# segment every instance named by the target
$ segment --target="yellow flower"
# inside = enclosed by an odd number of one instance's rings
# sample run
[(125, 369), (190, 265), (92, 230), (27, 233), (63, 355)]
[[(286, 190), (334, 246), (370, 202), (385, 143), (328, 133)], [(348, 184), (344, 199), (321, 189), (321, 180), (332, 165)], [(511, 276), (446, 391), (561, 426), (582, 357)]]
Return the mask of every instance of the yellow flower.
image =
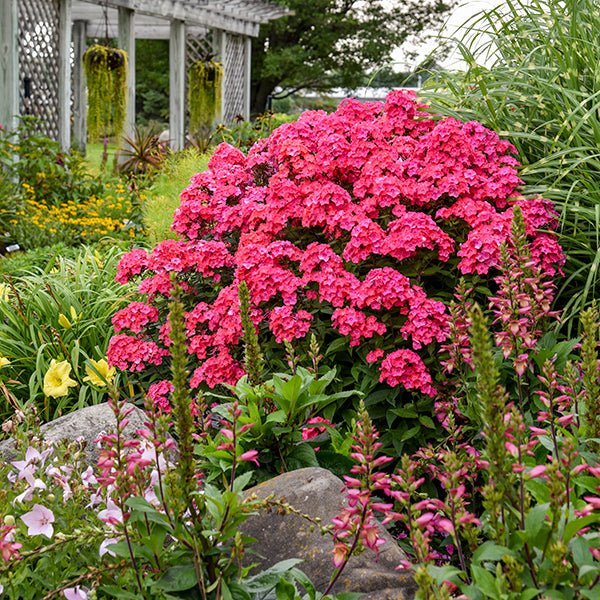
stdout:
[(59, 316), (58, 321), (60, 325), (66, 329), (71, 329), (72, 326), (70, 322), (66, 316), (62, 313), (60, 313)]
[(5, 357), (0, 355), (0, 368), (1, 368), (10, 364), (10, 363), (9, 359)]
[(102, 359), (98, 361), (91, 359), (92, 366), (86, 364), (85, 368), (87, 375), (82, 381), (88, 381), (98, 387), (106, 387), (107, 382), (111, 382), (114, 378), (116, 371), (116, 367), (110, 367), (105, 359)]
[(8, 302), (9, 298), (9, 291), (10, 287), (5, 284), (0, 284), (0, 301), (4, 302)]
[(70, 378), (71, 366), (67, 361), (62, 361), (58, 362), (53, 358), (48, 370), (44, 377), (44, 381), (43, 390), (45, 395), (55, 398), (61, 397), (67, 395), (70, 387), (76, 386), (77, 382)]

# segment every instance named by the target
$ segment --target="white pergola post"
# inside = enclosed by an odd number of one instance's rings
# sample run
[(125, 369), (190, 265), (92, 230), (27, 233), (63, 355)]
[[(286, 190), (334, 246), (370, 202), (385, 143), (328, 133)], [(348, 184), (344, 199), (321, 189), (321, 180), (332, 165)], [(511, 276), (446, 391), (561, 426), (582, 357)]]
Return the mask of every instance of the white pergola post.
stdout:
[(118, 14), (118, 46), (128, 54), (128, 66), (127, 81), (128, 91), (126, 120), (124, 130), (128, 136), (133, 137), (135, 125), (135, 21), (134, 10), (120, 6)]
[(185, 136), (185, 68), (186, 64), (185, 31), (185, 22), (180, 20), (172, 20), (170, 27), (169, 65), (170, 71), (170, 118), (169, 123), (170, 147), (175, 150), (184, 148)]
[(73, 82), (73, 93), (74, 99), (73, 108), (74, 140), (77, 150), (84, 156), (86, 152), (87, 140), (87, 95), (85, 78), (85, 74), (83, 66), (83, 55), (86, 49), (86, 37), (87, 22), (82, 20), (76, 20), (73, 24), (73, 30), (72, 34), (74, 53)]
[(8, 131), (15, 131), (18, 125), (19, 103), (19, 70), (18, 47), (18, 11), (17, 0), (2, 0), (0, 6), (0, 125)]
[[(217, 29), (213, 31), (213, 45), (217, 60), (223, 65), (224, 73), (222, 80), (222, 89), (221, 91), (223, 100), (225, 99), (225, 89), (227, 77), (226, 56), (226, 32), (222, 30)], [(223, 101), (221, 106), (221, 113), (218, 120), (222, 123), (224, 121), (225, 109), (225, 101)]]
[(244, 80), (244, 109), (243, 116), (246, 121), (250, 121), (251, 95), (251, 68), (252, 48), (251, 37), (246, 36), (244, 40), (245, 46)]
[(59, 69), (58, 86), (59, 128), (59, 141), (61, 149), (65, 152), (69, 152), (71, 144), (71, 12), (72, 0), (61, 0), (59, 12)]

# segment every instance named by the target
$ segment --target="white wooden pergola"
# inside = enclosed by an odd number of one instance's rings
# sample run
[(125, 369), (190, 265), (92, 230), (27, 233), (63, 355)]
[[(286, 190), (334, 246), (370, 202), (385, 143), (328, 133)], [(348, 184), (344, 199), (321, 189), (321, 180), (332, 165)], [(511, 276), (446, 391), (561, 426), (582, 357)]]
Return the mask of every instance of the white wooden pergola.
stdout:
[(135, 39), (169, 39), (170, 81), (170, 141), (173, 148), (183, 148), (185, 133), (186, 96), (185, 92), (187, 67), (194, 58), (194, 50), (207, 45), (224, 65), (222, 122), (231, 122), (238, 113), (249, 119), (251, 38), (258, 35), (260, 25), (291, 13), (288, 9), (265, 0), (0, 0), (0, 125), (9, 131), (16, 129), (19, 115), (36, 114), (41, 118), (44, 133), (58, 140), (65, 151), (69, 150), (73, 140), (81, 150), (85, 150), (86, 130), (86, 97), (82, 58), (88, 38), (116, 38), (120, 48), (126, 51), (129, 57), (128, 85), (129, 93), (126, 132), (132, 133), (135, 120)]

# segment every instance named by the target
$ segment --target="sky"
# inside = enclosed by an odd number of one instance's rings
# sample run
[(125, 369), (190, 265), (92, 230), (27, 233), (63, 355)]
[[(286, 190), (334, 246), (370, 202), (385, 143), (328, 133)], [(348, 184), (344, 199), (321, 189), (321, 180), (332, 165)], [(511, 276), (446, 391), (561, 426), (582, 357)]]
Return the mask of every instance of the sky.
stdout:
[[(463, 34), (461, 27), (471, 18), (477, 14), (495, 7), (502, 3), (503, 0), (462, 0), (458, 5), (450, 14), (446, 22), (439, 33), (444, 37), (456, 37), (461, 38)], [(393, 57), (395, 61), (394, 70), (401, 71), (407, 70), (415, 66), (428, 55), (428, 53), (435, 49), (439, 42), (434, 41), (424, 46), (423, 50), (419, 52), (419, 58), (412, 60), (407, 59), (403, 50), (399, 50), (394, 53)], [(454, 51), (441, 63), (444, 67), (452, 70), (459, 69), (464, 69), (464, 64), (461, 59), (458, 51)], [(431, 32), (434, 34), (439, 32)]]

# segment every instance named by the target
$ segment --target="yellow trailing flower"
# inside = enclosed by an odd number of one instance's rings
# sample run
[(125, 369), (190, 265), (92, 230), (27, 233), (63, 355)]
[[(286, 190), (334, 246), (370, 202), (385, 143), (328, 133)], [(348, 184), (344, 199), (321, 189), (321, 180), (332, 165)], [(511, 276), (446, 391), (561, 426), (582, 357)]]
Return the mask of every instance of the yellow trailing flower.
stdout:
[(7, 358), (1, 355), (0, 356), (0, 368), (1, 368), (5, 366), (10, 365), (10, 360)]
[(82, 381), (88, 381), (98, 387), (104, 387), (113, 380), (116, 373), (116, 367), (110, 367), (105, 359), (102, 359), (98, 361), (91, 359), (91, 366), (87, 364), (85, 368), (87, 375)]
[(61, 397), (67, 395), (70, 387), (76, 386), (77, 382), (70, 378), (71, 366), (67, 361), (62, 361), (58, 362), (53, 358), (48, 370), (44, 377), (43, 391), (45, 395), (55, 398)]

